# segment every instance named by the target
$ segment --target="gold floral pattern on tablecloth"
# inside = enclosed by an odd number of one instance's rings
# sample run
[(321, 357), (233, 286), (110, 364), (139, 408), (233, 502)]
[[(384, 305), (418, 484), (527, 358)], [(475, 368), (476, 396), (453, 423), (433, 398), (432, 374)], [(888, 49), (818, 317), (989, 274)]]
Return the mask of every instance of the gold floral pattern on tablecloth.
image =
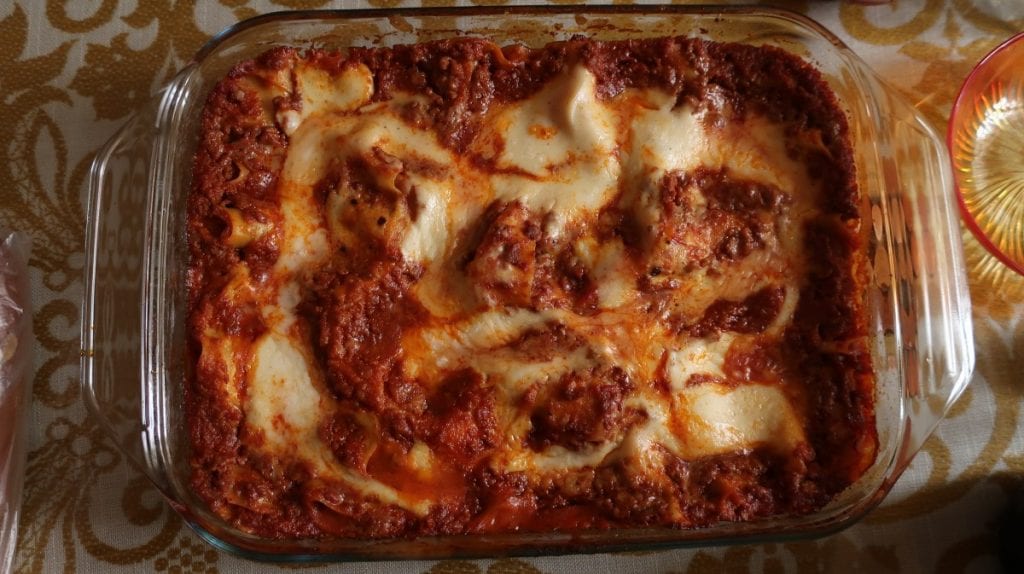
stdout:
[[(273, 10), (292, 9), (454, 5), (453, 0), (369, 0), (363, 3), (322, 0), (224, 0), (195, 3), (182, 0), (98, 0), (91, 2), (17, 0), (0, 4), (0, 45), (7, 61), (0, 65), (0, 135), (4, 160), (0, 162), (0, 224), (29, 232), (33, 238), (32, 274), (37, 344), (30, 454), (16, 567), (18, 572), (71, 571), (239, 572), (271, 569), (218, 552), (190, 532), (139, 472), (131, 468), (95, 421), (85, 415), (79, 390), (79, 323), (85, 224), (85, 184), (92, 157), (101, 144), (216, 31), (236, 21)], [(979, 367), (971, 386), (885, 502), (862, 523), (838, 535), (819, 540), (706, 549), (612, 554), (580, 557), (346, 565), (346, 572), (400, 571), (439, 574), (529, 574), (560, 571), (727, 572), (837, 571), (904, 572), (995, 568), (995, 528), (1008, 494), (1021, 488), (1024, 465), (1019, 374), (1024, 371), (1024, 278), (1009, 273), (966, 232), (964, 238), (973, 301)], [(959, 85), (978, 59), (1007, 36), (1024, 28), (1024, 9), (1001, 20), (972, 0), (896, 0), (890, 5), (866, 7), (845, 2), (761, 1), (807, 13), (838, 34), (924, 113), (941, 134)], [(502, 0), (475, 0), (471, 4), (515, 4)]]

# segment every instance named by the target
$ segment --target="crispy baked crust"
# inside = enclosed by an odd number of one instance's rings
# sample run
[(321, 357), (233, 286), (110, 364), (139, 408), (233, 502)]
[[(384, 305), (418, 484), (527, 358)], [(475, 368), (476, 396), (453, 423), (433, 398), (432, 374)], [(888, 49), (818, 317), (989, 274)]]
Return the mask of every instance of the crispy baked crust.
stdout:
[[(268, 537), (388, 537), (453, 533), (562, 530), (653, 525), (684, 528), (818, 510), (872, 465), (877, 449), (872, 370), (866, 339), (858, 195), (845, 115), (818, 73), (799, 59), (777, 49), (673, 38), (602, 43), (581, 38), (536, 50), (472, 40), (336, 52), (278, 49), (236, 67), (211, 93), (206, 104), (188, 206), (190, 375), (185, 382), (194, 490), (218, 514), (243, 529)], [(388, 503), (267, 446), (266, 436), (246, 422), (246, 379), (253, 362), (253, 347), (270, 329), (258, 306), (225, 302), (241, 267), (256, 287), (270, 280), (282, 246), (279, 186), (290, 139), (273, 113), (302, 105), (286, 98), (262, 100), (251, 79), (293, 67), (299, 60), (335, 76), (363, 64), (374, 77), (373, 101), (384, 103), (400, 93), (422, 95), (426, 105), (409, 106), (403, 121), (429, 131), (453, 154), (472, 154), (475, 139), (494, 108), (535, 95), (572, 63), (581, 63), (594, 75), (598, 97), (608, 102), (632, 90), (655, 89), (672, 94), (678, 106), (692, 106), (709, 125), (761, 117), (785, 127), (787, 153), (802, 165), (818, 188), (813, 214), (801, 220), (802, 266), (793, 271), (800, 296), (787, 327), (773, 335), (766, 334), (787, 300), (785, 288), (771, 284), (737, 299), (719, 298), (696, 316), (674, 313), (665, 301), (693, 273), (721, 273), (770, 244), (779, 217), (788, 211), (791, 192), (714, 166), (665, 173), (658, 183), (661, 236), (674, 250), (661, 252), (627, 209), (609, 205), (584, 231), (598, 241), (621, 241), (634, 272), (635, 286), (651, 316), (682, 340), (744, 337), (728, 349), (720, 378), (692, 375), (685, 385), (741, 386), (755, 381), (781, 388), (803, 425), (805, 439), (789, 450), (763, 445), (687, 459), (659, 446), (646, 460), (624, 455), (557, 474), (508, 469), (493, 462), (506, 440), (499, 422), (502, 396), (484, 374), (470, 368), (455, 369), (429, 384), (405, 374), (402, 367), (415, 350), (402, 347), (403, 335), (430, 321), (430, 313), (412, 292), (425, 269), (386, 241), (347, 244), (302, 279), (296, 326), (309, 343), (322, 389), (335, 407), (318, 425), (317, 435), (341, 468), (433, 501), (425, 513)], [(565, 245), (545, 239), (541, 217), (520, 204), (493, 202), (460, 241), (460, 272), (474, 285), (478, 306), (562, 311), (586, 319), (602, 315), (594, 276)], [(514, 406), (531, 421), (521, 447), (537, 453), (555, 447), (576, 453), (621, 437), (653, 416), (628, 400), (646, 388), (672, 394), (664, 363), (650, 380), (639, 380), (617, 364), (599, 364), (530, 386)], [(507, 348), (542, 362), (584, 347), (587, 337), (563, 324), (548, 324), (506, 343)], [(324, 175), (315, 192), (324, 196), (341, 186), (364, 191), (366, 204), (379, 200), (372, 166), (351, 165)], [(440, 460), (427, 478), (411, 476), (394, 463), (422, 443)], [(250, 344), (235, 345), (230, 365), (203, 345), (213, 331)], [(239, 242), (236, 230), (238, 218), (271, 231)], [(705, 197), (698, 216), (686, 193), (696, 187)], [(477, 170), (498, 170), (489, 158), (475, 158)], [(682, 248), (688, 266), (676, 266)]]

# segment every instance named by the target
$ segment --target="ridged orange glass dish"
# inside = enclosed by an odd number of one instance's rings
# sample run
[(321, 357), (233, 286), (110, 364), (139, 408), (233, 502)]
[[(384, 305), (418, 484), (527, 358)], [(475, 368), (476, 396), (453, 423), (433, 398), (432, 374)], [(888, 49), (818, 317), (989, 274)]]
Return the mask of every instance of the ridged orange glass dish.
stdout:
[(1020, 274), (1024, 274), (1024, 33), (1019, 33), (1003, 43), (982, 59), (967, 78), (953, 106), (948, 132), (948, 143), (952, 159), (959, 202), (964, 220), (981, 244), (1002, 262)]

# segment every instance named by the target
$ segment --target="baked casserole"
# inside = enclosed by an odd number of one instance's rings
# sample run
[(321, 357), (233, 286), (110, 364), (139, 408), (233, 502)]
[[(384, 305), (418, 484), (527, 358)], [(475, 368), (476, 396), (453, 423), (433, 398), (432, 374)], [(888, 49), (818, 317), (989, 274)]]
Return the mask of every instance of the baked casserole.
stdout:
[(857, 188), (846, 117), (817, 70), (783, 50), (681, 37), (603, 42), (581, 37), (536, 49), (472, 39), (336, 51), (277, 48), (235, 67), (212, 91), (205, 107), (187, 209), (189, 370), (185, 398), (190, 436), (191, 486), (216, 514), (245, 531), (269, 538), (388, 538), (442, 534), (561, 531), (652, 526), (691, 528), (817, 511), (873, 465), (878, 448), (863, 292), (865, 262)]

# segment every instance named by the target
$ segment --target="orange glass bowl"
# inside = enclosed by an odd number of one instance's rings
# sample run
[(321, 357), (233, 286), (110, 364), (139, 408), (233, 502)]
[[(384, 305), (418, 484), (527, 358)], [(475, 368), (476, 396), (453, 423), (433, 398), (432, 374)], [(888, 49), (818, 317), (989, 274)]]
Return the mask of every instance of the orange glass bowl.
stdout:
[(1024, 31), (1005, 41), (983, 58), (967, 77), (952, 108), (947, 137), (954, 173), (955, 188), (964, 222), (984, 247), (1007, 266), (1024, 276)]

